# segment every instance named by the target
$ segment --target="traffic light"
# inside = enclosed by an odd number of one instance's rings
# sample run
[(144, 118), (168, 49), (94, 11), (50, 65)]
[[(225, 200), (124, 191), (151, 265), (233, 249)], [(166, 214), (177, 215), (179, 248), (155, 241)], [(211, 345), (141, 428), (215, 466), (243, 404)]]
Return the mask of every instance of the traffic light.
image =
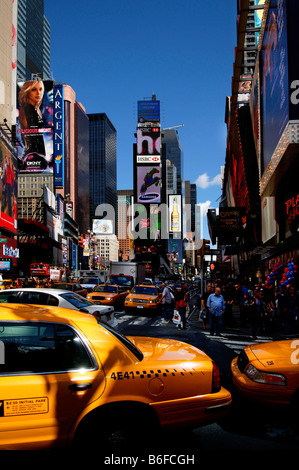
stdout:
[(202, 241), (201, 254), (203, 257), (206, 254), (210, 254), (210, 240), (203, 239)]

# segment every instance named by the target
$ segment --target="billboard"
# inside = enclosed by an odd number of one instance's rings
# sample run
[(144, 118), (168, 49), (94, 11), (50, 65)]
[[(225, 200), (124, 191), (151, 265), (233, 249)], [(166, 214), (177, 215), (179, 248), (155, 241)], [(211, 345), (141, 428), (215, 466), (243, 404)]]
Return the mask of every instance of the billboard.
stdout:
[(263, 171), (271, 159), (275, 149), (284, 131), (289, 120), (289, 85), (288, 62), (288, 46), (287, 27), (286, 0), (282, 0), (279, 2), (271, 0), (267, 18), (261, 53), (261, 95), (262, 117), (263, 157)]
[(12, 147), (9, 138), (0, 126), (0, 177), (1, 185), (0, 208), (0, 227), (5, 228), (14, 233), (17, 233), (17, 157), (15, 149)]
[(137, 129), (137, 163), (160, 163), (161, 145), (161, 138), (160, 127), (141, 127)]
[(169, 239), (168, 242), (168, 250), (167, 257), (169, 261), (178, 262), (176, 263), (181, 263), (183, 259), (183, 240), (181, 239)]
[(161, 189), (160, 185), (161, 175), (161, 170), (160, 166), (155, 166), (152, 165), (148, 166), (137, 166), (137, 202), (144, 203), (161, 203)]
[(64, 185), (64, 87), (61, 83), (54, 86), (54, 183), (56, 187)]
[(20, 173), (53, 173), (54, 160), (53, 157), (53, 102), (54, 88), (53, 81), (46, 80), (44, 81), (35, 81), (19, 82), (17, 86), (17, 138), (21, 144), (18, 148), (18, 168)]
[(113, 222), (112, 220), (98, 219), (93, 219), (92, 231), (96, 234), (106, 235), (110, 235), (114, 233), (113, 228)]
[(138, 101), (138, 123), (149, 122), (160, 122), (160, 101), (154, 100), (148, 100), (146, 101)]
[(168, 220), (169, 233), (181, 233), (182, 231), (182, 196), (177, 194), (178, 195), (169, 195), (168, 201), (168, 205), (169, 221)]

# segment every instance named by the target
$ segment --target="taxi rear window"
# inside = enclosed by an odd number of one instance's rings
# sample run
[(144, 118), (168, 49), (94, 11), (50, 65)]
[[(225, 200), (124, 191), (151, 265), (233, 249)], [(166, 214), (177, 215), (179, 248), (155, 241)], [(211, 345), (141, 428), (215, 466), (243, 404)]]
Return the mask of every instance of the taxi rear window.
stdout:
[(97, 319), (98, 323), (105, 328), (117, 338), (126, 348), (130, 350), (130, 352), (139, 360), (137, 361), (142, 361), (144, 356), (142, 352), (126, 337), (120, 333), (112, 327), (106, 323), (104, 323)]
[(42, 322), (4, 322), (0, 321), (0, 339), (1, 347), (0, 368), (0, 375), (7, 375), (45, 373), (58, 373), (85, 369), (90, 370), (96, 369), (97, 365), (94, 358), (89, 350), (75, 330), (68, 325)]

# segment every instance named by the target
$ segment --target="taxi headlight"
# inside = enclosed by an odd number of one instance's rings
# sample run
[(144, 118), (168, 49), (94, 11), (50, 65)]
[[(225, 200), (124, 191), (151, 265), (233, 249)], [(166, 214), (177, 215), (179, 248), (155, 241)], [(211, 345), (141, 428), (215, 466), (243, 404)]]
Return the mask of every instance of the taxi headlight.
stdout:
[(271, 373), (267, 372), (263, 372), (257, 369), (252, 365), (250, 364), (247, 368), (245, 372), (245, 373), (252, 381), (263, 384), (276, 385), (286, 385), (286, 379), (283, 375), (279, 374)]
[(149, 300), (149, 303), (152, 304), (157, 303), (157, 300), (155, 299), (153, 300)]
[(131, 302), (132, 300), (132, 298), (128, 297), (126, 297), (125, 301)]

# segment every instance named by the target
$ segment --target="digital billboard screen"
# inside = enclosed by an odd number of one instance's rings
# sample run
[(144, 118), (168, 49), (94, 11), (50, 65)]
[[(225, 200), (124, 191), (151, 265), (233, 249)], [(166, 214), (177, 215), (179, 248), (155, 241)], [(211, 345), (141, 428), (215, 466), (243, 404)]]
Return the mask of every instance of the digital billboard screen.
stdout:
[(8, 137), (0, 126), (0, 169), (1, 193), (0, 200), (1, 204), (0, 213), (0, 227), (6, 228), (12, 232), (16, 233), (17, 229), (17, 158), (15, 150), (11, 145)]
[(53, 173), (53, 166), (54, 162), (53, 151), (53, 104), (54, 86), (53, 81), (47, 80), (43, 81), (33, 81), (19, 82), (17, 86), (17, 138), (21, 144), (18, 148), (18, 168), (20, 173)]
[(160, 120), (160, 101), (154, 100), (148, 100), (146, 101), (138, 101), (138, 121), (139, 123), (148, 122), (159, 122)]
[(161, 150), (161, 138), (160, 127), (143, 127), (137, 129), (137, 156), (149, 156), (156, 157), (160, 156)]
[(181, 233), (182, 231), (182, 196), (177, 194), (178, 195), (169, 195), (168, 206), (169, 220), (168, 224), (170, 233)]
[(137, 202), (144, 203), (161, 203), (161, 189), (160, 185), (161, 175), (161, 170), (160, 166), (154, 166), (137, 166)]
[(54, 178), (55, 186), (64, 186), (64, 87), (61, 83), (54, 86)]
[(289, 119), (289, 87), (288, 64), (288, 44), (287, 29), (286, 0), (281, 0), (280, 2), (272, 1), (270, 3), (263, 40), (263, 44), (261, 54), (261, 94), (262, 116), (263, 156), (263, 171), (271, 159), (275, 149), (284, 131)]

